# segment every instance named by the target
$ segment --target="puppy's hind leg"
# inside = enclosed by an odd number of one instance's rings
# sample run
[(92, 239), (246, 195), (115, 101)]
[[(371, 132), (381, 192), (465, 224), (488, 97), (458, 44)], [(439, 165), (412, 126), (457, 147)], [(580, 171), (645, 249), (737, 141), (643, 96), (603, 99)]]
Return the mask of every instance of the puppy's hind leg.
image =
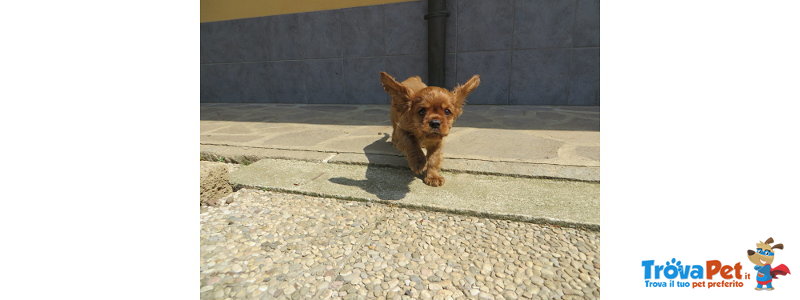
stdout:
[(421, 174), (425, 168), (426, 162), (426, 158), (417, 141), (408, 133), (400, 129), (396, 129), (392, 137), (392, 142), (396, 148), (405, 154), (409, 167), (414, 174)]

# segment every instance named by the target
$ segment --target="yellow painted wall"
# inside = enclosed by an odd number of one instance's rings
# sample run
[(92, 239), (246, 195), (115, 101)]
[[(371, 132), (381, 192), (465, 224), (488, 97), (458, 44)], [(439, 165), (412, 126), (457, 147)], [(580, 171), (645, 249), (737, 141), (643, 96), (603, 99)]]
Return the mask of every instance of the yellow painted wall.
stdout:
[(201, 10), (201, 22), (207, 22), (247, 18), (294, 13), (306, 12), (353, 7), (415, 1), (413, 0), (200, 0)]

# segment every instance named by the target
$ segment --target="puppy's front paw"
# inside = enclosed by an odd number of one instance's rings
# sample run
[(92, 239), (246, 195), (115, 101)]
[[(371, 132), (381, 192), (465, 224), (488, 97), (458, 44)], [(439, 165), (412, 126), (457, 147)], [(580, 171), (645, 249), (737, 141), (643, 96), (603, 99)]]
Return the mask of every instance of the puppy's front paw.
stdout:
[(418, 175), (422, 173), (425, 169), (426, 161), (425, 157), (421, 157), (417, 159), (409, 159), (409, 166), (411, 170), (413, 173)]
[(444, 184), (445, 180), (443, 176), (437, 175), (428, 174), (423, 180), (426, 184), (431, 186), (436, 187), (440, 186)]

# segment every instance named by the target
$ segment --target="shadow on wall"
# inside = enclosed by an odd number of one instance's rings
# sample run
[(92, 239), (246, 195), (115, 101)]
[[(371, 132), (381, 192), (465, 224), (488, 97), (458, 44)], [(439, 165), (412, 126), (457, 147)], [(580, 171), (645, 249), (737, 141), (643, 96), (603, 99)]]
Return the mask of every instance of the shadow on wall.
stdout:
[(389, 135), (385, 133), (383, 137), (365, 147), (364, 151), (369, 161), (365, 175), (366, 180), (358, 180), (341, 177), (330, 178), (329, 181), (342, 185), (358, 187), (382, 200), (398, 200), (403, 199), (410, 190), (409, 185), (417, 178), (421, 180), (423, 178), (413, 175), (409, 169), (401, 169), (376, 166), (380, 163), (379, 158), (380, 154), (374, 154), (380, 152), (387, 147), (393, 148), (388, 141)]
[[(360, 125), (389, 126), (389, 99), (386, 105), (325, 105), (303, 104), (200, 104), (200, 120), (205, 121), (227, 121), (281, 123), (297, 123), (327, 125)], [(600, 131), (600, 111), (599, 106), (515, 106), (474, 105), (466, 104), (463, 115), (455, 123), (456, 127), (532, 130), (555, 130)]]

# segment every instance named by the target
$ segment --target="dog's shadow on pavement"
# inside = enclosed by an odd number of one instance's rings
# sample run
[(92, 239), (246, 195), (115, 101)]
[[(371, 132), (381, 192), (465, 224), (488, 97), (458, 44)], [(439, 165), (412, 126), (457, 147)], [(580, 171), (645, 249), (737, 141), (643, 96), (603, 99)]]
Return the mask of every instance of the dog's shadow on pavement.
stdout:
[(392, 145), (388, 141), (389, 135), (385, 133), (383, 137), (368, 145), (364, 149), (365, 154), (369, 162), (365, 174), (366, 180), (356, 180), (349, 178), (340, 177), (330, 178), (329, 181), (338, 184), (358, 187), (382, 200), (398, 200), (403, 199), (410, 190), (409, 186), (416, 177), (413, 174), (408, 168), (402, 169), (381, 166), (381, 157), (387, 155), (377, 154), (378, 150), (389, 148), (394, 149)]

